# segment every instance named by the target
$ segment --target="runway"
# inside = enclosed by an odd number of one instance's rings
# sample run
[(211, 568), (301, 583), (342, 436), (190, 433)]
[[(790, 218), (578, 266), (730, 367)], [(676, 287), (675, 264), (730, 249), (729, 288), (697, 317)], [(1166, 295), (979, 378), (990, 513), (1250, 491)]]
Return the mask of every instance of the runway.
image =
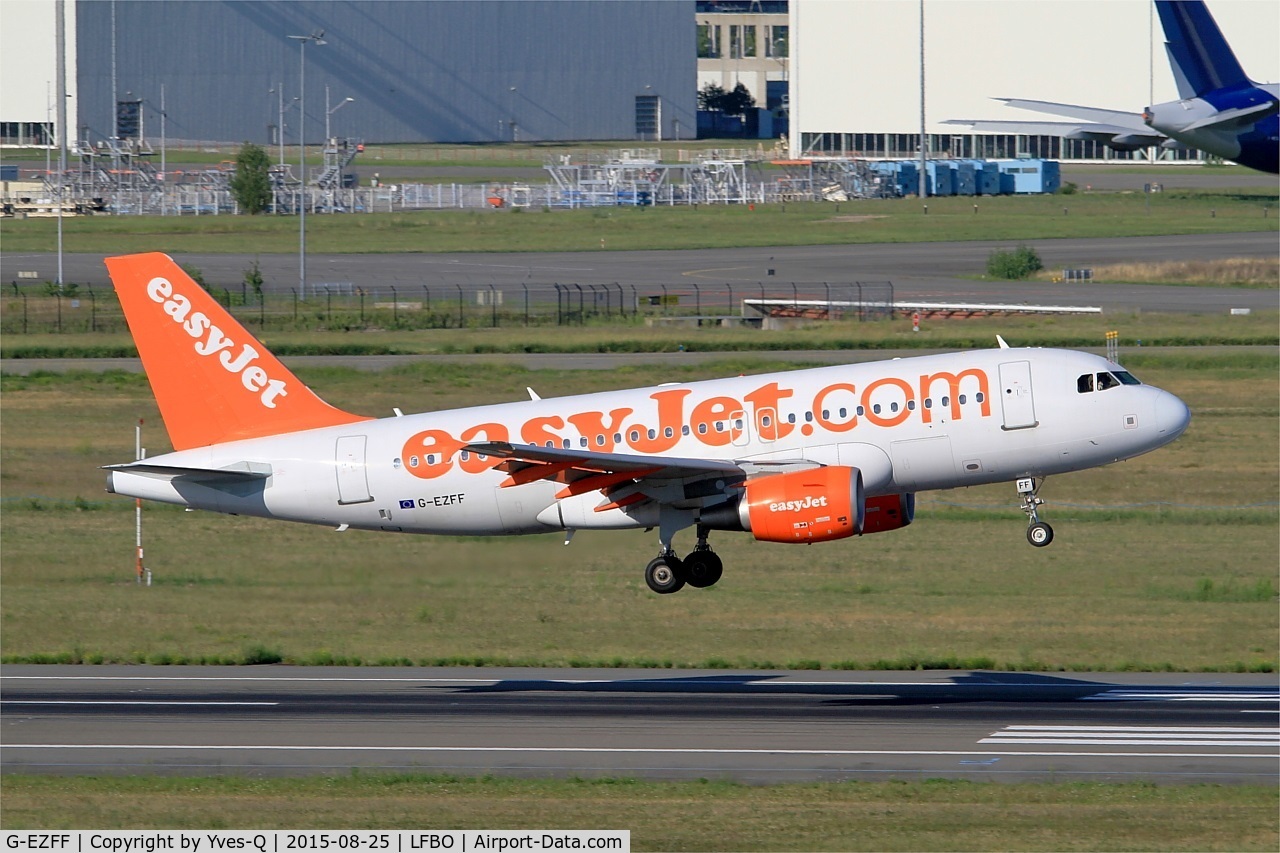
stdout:
[(1046, 674), (986, 672), (758, 672), (615, 670), (6, 666), (0, 669), (0, 768), (5, 772), (88, 774), (294, 774), (348, 772), (351, 768), (496, 775), (732, 779), (750, 783), (891, 778), (955, 778), (1000, 780), (1148, 780), (1160, 782), (1277, 783), (1280, 759), (1280, 687), (1274, 674)]

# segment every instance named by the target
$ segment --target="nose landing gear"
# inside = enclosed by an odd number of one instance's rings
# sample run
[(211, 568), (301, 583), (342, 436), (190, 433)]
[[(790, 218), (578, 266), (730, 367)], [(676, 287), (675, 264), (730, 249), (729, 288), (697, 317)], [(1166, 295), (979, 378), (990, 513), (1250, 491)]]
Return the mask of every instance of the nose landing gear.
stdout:
[(1028, 517), (1027, 539), (1030, 544), (1036, 547), (1043, 547), (1048, 545), (1053, 541), (1054, 535), (1052, 527), (1048, 524), (1039, 520), (1037, 508), (1045, 502), (1038, 497), (1038, 491), (1043, 482), (1043, 478), (1038, 482), (1033, 478), (1021, 478), (1016, 481), (1016, 486), (1020, 499), (1020, 508)]

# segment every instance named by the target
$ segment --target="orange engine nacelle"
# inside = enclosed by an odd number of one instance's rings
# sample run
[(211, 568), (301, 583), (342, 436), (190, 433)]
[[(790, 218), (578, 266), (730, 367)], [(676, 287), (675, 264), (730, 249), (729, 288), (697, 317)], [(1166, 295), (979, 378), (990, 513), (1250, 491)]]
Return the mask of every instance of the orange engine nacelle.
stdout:
[(915, 493), (894, 494), (869, 498), (865, 501), (865, 520), (861, 533), (866, 534), (894, 530), (907, 526), (913, 521), (915, 506)]
[(849, 467), (831, 466), (749, 479), (745, 485), (745, 494), (738, 506), (738, 515), (743, 528), (751, 532), (757, 540), (787, 543), (828, 541), (848, 537), (863, 531), (865, 498), (860, 470)]

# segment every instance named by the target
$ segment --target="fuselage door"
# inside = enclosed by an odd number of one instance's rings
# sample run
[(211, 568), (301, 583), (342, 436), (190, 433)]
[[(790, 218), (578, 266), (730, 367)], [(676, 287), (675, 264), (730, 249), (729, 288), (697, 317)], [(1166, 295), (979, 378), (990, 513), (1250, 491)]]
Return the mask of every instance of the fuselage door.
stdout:
[(338, 503), (342, 505), (369, 502), (373, 500), (369, 492), (366, 464), (366, 435), (338, 437), (336, 445), (336, 471), (338, 491)]
[(1003, 418), (1003, 429), (1008, 430), (1031, 428), (1037, 426), (1032, 390), (1030, 361), (1020, 361), (999, 364)]

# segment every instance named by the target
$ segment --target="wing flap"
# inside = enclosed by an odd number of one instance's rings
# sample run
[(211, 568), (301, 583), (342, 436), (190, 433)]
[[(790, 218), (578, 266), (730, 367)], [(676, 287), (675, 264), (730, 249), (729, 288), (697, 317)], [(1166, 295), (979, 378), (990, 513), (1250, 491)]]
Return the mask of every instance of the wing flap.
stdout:
[(695, 458), (606, 453), (594, 451), (513, 445), (507, 442), (486, 442), (464, 445), (463, 450), (504, 460), (498, 467), (511, 474), (514, 485), (541, 479), (563, 478), (561, 483), (596, 474), (632, 473), (634, 477), (659, 480), (673, 480), (719, 474), (742, 475), (743, 469), (736, 461)]

